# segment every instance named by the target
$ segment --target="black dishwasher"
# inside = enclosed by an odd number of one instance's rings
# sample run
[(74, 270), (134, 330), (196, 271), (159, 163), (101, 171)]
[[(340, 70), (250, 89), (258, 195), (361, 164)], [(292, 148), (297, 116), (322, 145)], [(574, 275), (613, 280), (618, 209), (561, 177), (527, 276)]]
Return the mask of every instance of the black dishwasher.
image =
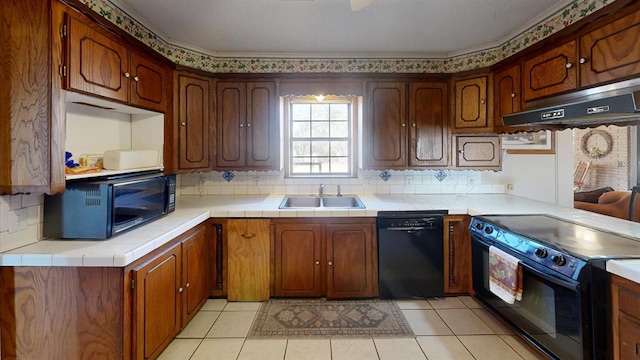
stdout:
[(379, 295), (381, 299), (422, 298), (442, 296), (444, 291), (443, 221), (443, 215), (447, 214), (447, 210), (430, 210), (426, 211), (382, 211), (378, 213), (377, 224), (378, 246)]

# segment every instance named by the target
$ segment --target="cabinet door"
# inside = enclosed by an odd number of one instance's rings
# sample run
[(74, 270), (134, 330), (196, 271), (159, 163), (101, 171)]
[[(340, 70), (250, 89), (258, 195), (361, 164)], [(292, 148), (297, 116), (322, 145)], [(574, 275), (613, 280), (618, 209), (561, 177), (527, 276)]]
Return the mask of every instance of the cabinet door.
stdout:
[(135, 52), (131, 52), (130, 55), (130, 96), (129, 100), (131, 104), (163, 112), (166, 110), (168, 100), (165, 86), (169, 86), (168, 81), (168, 70), (161, 64), (140, 55)]
[(444, 292), (447, 294), (455, 294), (459, 293), (468, 294), (471, 290), (471, 242), (470, 235), (467, 229), (470, 219), (466, 216), (445, 216), (444, 221), (444, 274), (445, 278), (444, 285)]
[(464, 79), (455, 81), (455, 107), (456, 111), (454, 125), (454, 129), (460, 131), (482, 131), (491, 130), (493, 124), (492, 120), (488, 115), (488, 76), (481, 76), (468, 79)]
[(132, 270), (132, 278), (134, 282), (134, 303), (133, 326), (135, 337), (134, 345), (135, 349), (134, 353), (136, 359), (148, 359), (157, 357), (162, 350), (170, 343), (181, 327), (180, 294), (183, 290), (180, 285), (181, 267), (181, 249), (180, 244), (176, 244), (153, 259)]
[(232, 219), (227, 222), (228, 250), (228, 276), (227, 299), (231, 301), (263, 301), (269, 299), (270, 272), (270, 250), (269, 219)]
[(327, 253), (327, 298), (345, 298), (370, 297), (377, 296), (377, 280), (377, 269), (374, 264), (374, 256), (376, 255), (372, 224), (326, 224), (325, 229), (325, 234)]
[(449, 135), (448, 98), (448, 87), (446, 83), (423, 82), (411, 82), (410, 87), (409, 113), (410, 133), (409, 166), (448, 166)]
[(209, 263), (210, 255), (210, 240), (207, 234), (207, 226), (200, 226), (186, 238), (182, 242), (182, 281), (184, 288), (182, 302), (183, 302), (182, 325), (186, 325), (202, 306), (208, 297), (210, 290), (209, 266), (213, 265)]
[(66, 88), (75, 90), (121, 101), (127, 103), (129, 96), (129, 80), (126, 76), (129, 70), (129, 53), (126, 47), (110, 37), (103, 35), (104, 31), (100, 31), (83, 23), (74, 17), (68, 16), (68, 59), (67, 70), (68, 74)]
[(245, 165), (246, 159), (246, 83), (242, 82), (218, 82), (217, 87), (217, 165), (221, 167), (241, 167)]
[(277, 103), (275, 95), (275, 84), (272, 82), (248, 82), (246, 91), (247, 93), (246, 126), (246, 166), (252, 168), (269, 168), (278, 169), (279, 161), (279, 129), (276, 109)]
[(523, 95), (524, 101), (528, 101), (576, 89), (577, 87), (577, 66), (574, 65), (577, 58), (576, 41), (574, 40), (525, 61), (523, 67)]
[(382, 168), (405, 167), (407, 163), (406, 148), (407, 129), (406, 106), (406, 82), (372, 82), (367, 84), (367, 91), (366, 110), (364, 116), (364, 162), (365, 168)]
[(323, 277), (323, 269), (325, 262), (322, 249), (322, 224), (277, 224), (275, 228), (275, 296), (292, 297), (319, 297), (323, 295), (324, 285), (322, 281)]
[(624, 17), (610, 23), (581, 37), (580, 42), (580, 85), (584, 87), (640, 75), (640, 10)]
[(494, 104), (495, 126), (503, 126), (502, 116), (520, 111), (521, 109), (521, 83), (520, 64), (515, 65), (494, 74)]
[(462, 168), (486, 169), (499, 170), (501, 166), (501, 144), (499, 136), (456, 136), (456, 147), (455, 151), (456, 157), (456, 166)]
[(178, 169), (183, 170), (206, 170), (212, 168), (211, 147), (210, 84), (208, 79), (188, 73), (176, 73), (176, 113), (178, 136)]

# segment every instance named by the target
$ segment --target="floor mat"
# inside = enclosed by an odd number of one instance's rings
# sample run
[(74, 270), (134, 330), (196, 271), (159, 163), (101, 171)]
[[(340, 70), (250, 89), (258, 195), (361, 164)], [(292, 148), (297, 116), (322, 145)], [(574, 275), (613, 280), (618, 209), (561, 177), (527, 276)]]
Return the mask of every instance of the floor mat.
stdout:
[(247, 337), (304, 337), (308, 336), (323, 337), (375, 337), (414, 336), (413, 332), (396, 303), (392, 301), (378, 300), (337, 300), (315, 299), (272, 299), (261, 305)]

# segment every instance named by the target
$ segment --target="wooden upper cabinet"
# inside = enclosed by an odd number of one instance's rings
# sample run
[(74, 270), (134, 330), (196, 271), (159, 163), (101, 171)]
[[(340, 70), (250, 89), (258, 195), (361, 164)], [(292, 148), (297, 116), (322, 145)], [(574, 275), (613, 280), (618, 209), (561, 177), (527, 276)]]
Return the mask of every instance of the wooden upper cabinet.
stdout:
[(501, 170), (501, 142), (499, 136), (485, 135), (480, 136), (456, 136), (456, 143), (455, 153), (456, 161), (456, 167), (463, 168), (469, 168), (489, 170)]
[(409, 167), (426, 166), (448, 166), (449, 130), (449, 109), (448, 85), (444, 82), (410, 82), (409, 111), (409, 130), (410, 134), (409, 161)]
[(580, 37), (580, 84), (585, 87), (636, 76), (640, 74), (640, 10), (609, 23), (595, 30)]
[(169, 86), (169, 72), (167, 67), (133, 51), (122, 41), (96, 25), (91, 25), (68, 13), (66, 30), (68, 39), (67, 47), (66, 80), (66, 88), (72, 90), (94, 95), (141, 107), (164, 112), (166, 108), (168, 99), (166, 86)]
[(186, 72), (177, 72), (175, 76), (175, 107), (178, 138), (178, 155), (178, 170), (210, 170), (213, 166), (213, 145), (212, 141), (211, 94), (211, 84), (210, 79)]
[(483, 132), (492, 131), (493, 121), (490, 115), (489, 98), (489, 87), (490, 80), (489, 75), (483, 75), (470, 78), (460, 79), (454, 81), (455, 93), (455, 113), (452, 132), (462, 133), (467, 132)]
[(407, 83), (403, 82), (368, 82), (366, 92), (366, 107), (364, 117), (364, 162), (365, 168), (374, 169), (405, 167), (407, 163), (406, 148), (407, 131), (406, 100)]
[(503, 70), (494, 73), (494, 112), (495, 118), (494, 123), (496, 127), (503, 125), (502, 116), (520, 111), (522, 98), (521, 93), (521, 83), (520, 64), (517, 64)]
[(52, 194), (63, 192), (65, 187), (64, 162), (65, 143), (64, 112), (64, 105), (61, 101), (61, 83), (58, 74), (62, 51), (61, 40), (57, 32), (62, 21), (63, 11), (56, 10), (64, 6), (54, 1), (34, 0), (3, 2), (0, 11), (0, 22), (3, 30), (0, 36), (0, 46), (2, 53), (0, 76), (0, 195), (24, 193), (41, 194)]
[(576, 90), (578, 85), (577, 78), (577, 54), (576, 41), (573, 40), (529, 59), (526, 59), (523, 64), (523, 98), (526, 102), (540, 98), (565, 92), (572, 90)]
[(275, 83), (268, 81), (263, 82), (241, 81), (234, 82), (220, 81), (217, 84), (217, 166), (223, 168), (240, 168), (277, 169), (279, 165), (279, 129), (277, 115), (277, 103), (275, 95)]

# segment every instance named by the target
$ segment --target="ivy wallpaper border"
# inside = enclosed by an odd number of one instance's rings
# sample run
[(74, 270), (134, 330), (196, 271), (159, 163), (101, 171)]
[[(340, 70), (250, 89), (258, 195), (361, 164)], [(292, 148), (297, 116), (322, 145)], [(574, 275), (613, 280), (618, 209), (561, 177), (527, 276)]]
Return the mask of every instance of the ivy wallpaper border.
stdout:
[(361, 58), (330, 59), (322, 58), (271, 58), (267, 57), (233, 58), (219, 57), (172, 44), (161, 38), (108, 0), (79, 0), (91, 9), (167, 58), (177, 64), (187, 66), (214, 73), (452, 73), (490, 66), (530, 46), (614, 2), (616, 0), (577, 0), (562, 10), (550, 16), (531, 28), (500, 45), (493, 48), (442, 59), (421, 58), (417, 59)]

